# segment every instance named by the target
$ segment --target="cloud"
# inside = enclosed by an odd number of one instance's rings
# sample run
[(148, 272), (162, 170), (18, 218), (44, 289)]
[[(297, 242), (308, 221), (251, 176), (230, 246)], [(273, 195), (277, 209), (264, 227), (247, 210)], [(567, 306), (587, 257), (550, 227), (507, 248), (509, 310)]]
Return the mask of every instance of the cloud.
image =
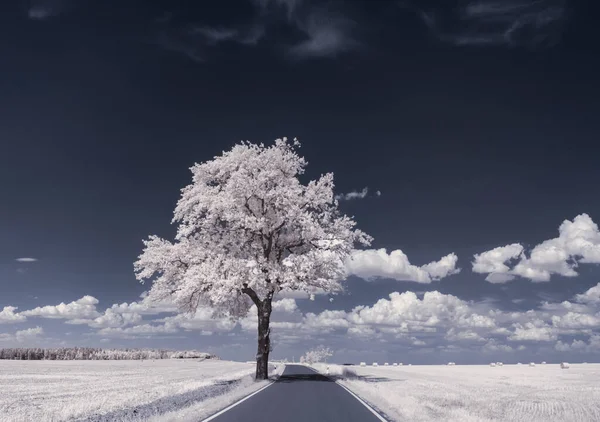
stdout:
[(526, 46), (532, 48), (536, 48), (555, 44), (560, 38), (566, 18), (566, 0), (511, 0), (507, 1), (491, 0), (476, 0), (463, 2), (457, 9), (451, 5), (426, 9), (414, 1), (402, 2), (403, 6), (414, 10), (438, 40), (459, 46), (478, 45), (517, 46)]
[(143, 324), (125, 328), (112, 328), (114, 327), (102, 328), (96, 334), (106, 339), (110, 338), (133, 339), (144, 338), (161, 337), (179, 332), (177, 325), (169, 323), (159, 325)]
[(215, 26), (198, 23), (187, 24), (183, 26), (177, 25), (171, 16), (160, 20), (162, 27), (158, 41), (158, 45), (167, 50), (181, 54), (196, 62), (204, 62), (214, 49), (225, 43), (234, 43), (248, 47), (257, 46), (262, 39), (268, 36), (273, 28), (277, 29), (278, 43), (286, 57), (295, 61), (316, 58), (333, 58), (342, 53), (358, 48), (360, 44), (351, 36), (357, 24), (338, 11), (299, 0), (250, 0), (258, 12), (256, 16), (243, 23)]
[(44, 334), (44, 329), (38, 326), (37, 327), (16, 331), (15, 334), (5, 333), (0, 333), (0, 342), (12, 343), (13, 342), (26, 343), (37, 338), (38, 338)]
[[(522, 351), (549, 350), (587, 353), (600, 348), (600, 282), (569, 301), (541, 303), (537, 308), (521, 312), (510, 312), (497, 309), (497, 304), (488, 301), (472, 302), (439, 291), (411, 292), (395, 292), (369, 305), (357, 306), (349, 310), (329, 309), (318, 312), (303, 312), (294, 299), (288, 297), (273, 301), (272, 334), (276, 345), (291, 345), (326, 338), (333, 344), (346, 344), (348, 337), (354, 342), (364, 342), (366, 346), (374, 341), (383, 342), (395, 348), (410, 350), (435, 350), (441, 352), (517, 353)], [(197, 335), (228, 334), (239, 335), (238, 329), (245, 335), (256, 331), (256, 306), (251, 307), (247, 315), (239, 321), (223, 316), (215, 316), (211, 308), (201, 307), (192, 315), (176, 314), (152, 320), (153, 316), (167, 312), (176, 313), (176, 308), (166, 302), (157, 304), (150, 302), (145, 294), (138, 302), (114, 304), (101, 314), (96, 311), (97, 300), (89, 295), (68, 304), (42, 307), (20, 313), (13, 307), (7, 307), (0, 314), (4, 319), (24, 321), (26, 315), (62, 319), (68, 324), (85, 324), (94, 329), (95, 336), (106, 339), (164, 339)], [(0, 340), (5, 342), (26, 341), (42, 334), (39, 328), (26, 330), (13, 334), (0, 334)], [(483, 269), (498, 267), (507, 251), (480, 260)], [(439, 274), (443, 274), (455, 267), (455, 259), (441, 259)]]
[(304, 40), (290, 47), (287, 54), (294, 59), (325, 58), (331, 58), (336, 57), (340, 54), (357, 48), (360, 44), (352, 38), (351, 32), (355, 25), (355, 22), (338, 14), (334, 14), (322, 9), (315, 9), (308, 15), (306, 19), (297, 21), (297, 27), (304, 35)]
[(41, 21), (47, 20), (51, 18), (55, 17), (63, 13), (68, 5), (69, 1), (67, 0), (29, 0), (28, 3), (29, 7), (27, 11), (28, 18), (32, 20)]
[(586, 304), (591, 304), (600, 306), (600, 282), (597, 285), (589, 289), (585, 292), (583, 294), (579, 294), (575, 297), (578, 302)]
[(522, 256), (523, 250), (523, 246), (519, 244), (513, 244), (502, 247), (498, 247), (486, 252), (479, 254), (475, 254), (472, 268), (473, 272), (480, 273), (488, 273), (486, 280), (492, 283), (504, 283), (513, 279), (516, 276), (509, 274), (510, 269), (505, 263), (508, 261)]
[(29, 257), (21, 257), (23, 258), (19, 258), (15, 259), (15, 261), (23, 263), (29, 263), (38, 261), (38, 259)]
[[(529, 279), (535, 282), (548, 282), (553, 274), (568, 277), (574, 277), (578, 275), (576, 269), (579, 264), (600, 264), (600, 230), (588, 214), (582, 214), (575, 217), (572, 221), (566, 220), (560, 225), (558, 237), (544, 241), (533, 248), (528, 256), (523, 252), (523, 248), (519, 243), (496, 248), (481, 254), (474, 254), (473, 271), (479, 273), (485, 273), (489, 274), (486, 280), (495, 283), (507, 282), (518, 276)], [(506, 265), (507, 260), (521, 258), (512, 268)]]
[(259, 25), (251, 25), (251, 26), (236, 28), (220, 27), (198, 26), (189, 31), (192, 34), (198, 34), (203, 37), (207, 45), (214, 46), (224, 42), (233, 42), (245, 45), (252, 46), (256, 45), (265, 34), (265, 30), (263, 26)]
[(354, 275), (369, 281), (380, 278), (386, 278), (401, 281), (412, 281), (420, 283), (430, 283), (434, 280), (438, 280), (457, 273), (461, 270), (456, 268), (457, 260), (457, 256), (453, 253), (446, 256), (437, 261), (419, 267), (410, 263), (407, 256), (400, 250), (396, 250), (392, 251), (388, 254), (384, 248), (376, 250), (358, 250), (354, 251), (346, 262), (346, 267), (348, 275)]
[(8, 324), (24, 322), (28, 319), (24, 315), (14, 312), (19, 308), (11, 306), (5, 306), (0, 313), (0, 324)]
[(135, 301), (130, 303), (124, 302), (120, 304), (114, 304), (109, 308), (107, 308), (103, 314), (93, 319), (79, 318), (73, 318), (68, 322), (72, 324), (86, 324), (93, 328), (116, 328), (139, 324), (142, 320), (144, 316), (152, 316), (167, 313), (174, 313), (178, 312), (177, 307), (167, 300), (158, 301), (152, 301), (147, 295), (145, 291), (142, 295), (142, 301), (137, 302)]
[(515, 332), (507, 338), (512, 341), (533, 341), (537, 342), (544, 341), (552, 341), (557, 339), (557, 333), (553, 331), (552, 327), (542, 322), (542, 326), (538, 326), (533, 322), (528, 322), (523, 325), (519, 323), (514, 324)]
[(368, 192), (368, 187), (366, 187), (361, 191), (353, 191), (346, 193), (335, 195), (335, 199), (339, 201), (344, 200), (363, 199), (367, 196)]
[(17, 341), (22, 342), (36, 338), (44, 334), (44, 332), (42, 328), (38, 326), (36, 327), (18, 331), (15, 333), (15, 337)]
[(96, 309), (96, 305), (100, 302), (95, 298), (88, 295), (67, 304), (61, 303), (58, 305), (53, 305), (45, 306), (22, 312), (21, 314), (28, 317), (37, 317), (53, 319), (81, 320), (100, 317), (100, 315)]
[(54, 16), (58, 14), (58, 13), (50, 8), (45, 7), (41, 6), (37, 6), (29, 9), (28, 12), (28, 17), (33, 20), (45, 20)]

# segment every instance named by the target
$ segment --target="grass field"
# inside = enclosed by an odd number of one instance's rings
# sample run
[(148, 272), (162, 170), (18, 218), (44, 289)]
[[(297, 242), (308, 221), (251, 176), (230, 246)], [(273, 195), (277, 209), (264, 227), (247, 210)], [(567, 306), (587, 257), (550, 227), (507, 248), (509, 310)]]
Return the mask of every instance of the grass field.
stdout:
[[(577, 364), (562, 370), (558, 364), (530, 366), (505, 365), (501, 367), (479, 366), (449, 366), (349, 367), (357, 375), (348, 374), (340, 379), (341, 383), (385, 413), (390, 419), (400, 421), (459, 421), (463, 422), (482, 421), (564, 422), (568, 421), (579, 422), (600, 421), (600, 364)], [(330, 374), (340, 374), (342, 367), (330, 365)], [(317, 369), (324, 371), (324, 365), (316, 365)]]
[[(246, 392), (260, 387), (260, 383), (254, 383), (251, 376), (255, 366), (244, 363), (213, 360), (200, 361), (193, 359), (184, 360), (167, 359), (150, 361), (0, 361), (0, 421), (37, 422), (76, 420), (95, 421), (128, 421), (147, 420), (161, 414), (164, 420), (164, 415), (176, 415), (178, 411), (193, 407), (195, 421), (205, 413), (209, 414), (228, 404), (224, 397), (235, 396), (238, 390)], [(184, 417), (171, 416), (178, 421)]]

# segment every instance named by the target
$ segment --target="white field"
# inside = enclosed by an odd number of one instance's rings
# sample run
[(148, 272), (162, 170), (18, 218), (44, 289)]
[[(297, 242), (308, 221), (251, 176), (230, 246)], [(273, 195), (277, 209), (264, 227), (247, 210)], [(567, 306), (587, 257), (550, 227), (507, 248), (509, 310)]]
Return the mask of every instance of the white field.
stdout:
[(95, 421), (137, 421), (160, 417), (175, 420), (185, 420), (184, 414), (177, 414), (193, 408), (194, 412), (188, 416), (196, 421), (217, 411), (235, 400), (241, 394), (247, 394), (265, 385), (266, 381), (254, 383), (252, 377), (255, 367), (246, 363), (211, 360), (199, 361), (195, 359), (167, 359), (139, 361), (14, 361), (0, 360), (0, 421), (13, 422), (37, 421), (41, 422), (74, 420)]
[[(347, 374), (339, 382), (383, 412), (391, 419), (397, 421), (452, 421), (469, 422), (473, 421), (574, 422), (600, 421), (600, 364), (572, 364), (570, 369), (561, 369), (559, 364), (530, 366), (505, 365), (501, 367), (479, 366), (456, 366), (348, 367), (357, 377)], [(331, 375), (340, 374), (345, 367), (330, 365)], [(324, 373), (326, 367), (321, 364), (314, 367)]]

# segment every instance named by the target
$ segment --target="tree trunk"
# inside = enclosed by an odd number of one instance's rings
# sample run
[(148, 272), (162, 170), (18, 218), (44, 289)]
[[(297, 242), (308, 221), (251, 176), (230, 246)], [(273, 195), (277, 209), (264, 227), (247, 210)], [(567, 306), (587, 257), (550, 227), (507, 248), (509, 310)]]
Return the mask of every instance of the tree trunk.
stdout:
[(257, 308), (258, 318), (258, 348), (256, 358), (256, 371), (255, 380), (264, 380), (268, 379), (268, 361), (270, 349), (270, 317), (272, 309), (271, 302), (271, 298), (267, 297)]

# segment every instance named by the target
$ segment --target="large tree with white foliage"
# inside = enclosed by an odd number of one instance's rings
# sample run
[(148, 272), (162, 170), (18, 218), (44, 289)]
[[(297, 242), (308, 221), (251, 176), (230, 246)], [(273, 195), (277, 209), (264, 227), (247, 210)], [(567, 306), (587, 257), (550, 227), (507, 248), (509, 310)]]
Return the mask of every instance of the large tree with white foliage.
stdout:
[(193, 182), (184, 188), (175, 210), (172, 222), (178, 224), (177, 233), (173, 242), (154, 236), (143, 242), (146, 246), (135, 265), (136, 277), (142, 282), (152, 280), (149, 297), (159, 300), (170, 298), (183, 311), (194, 313), (199, 306), (209, 306), (218, 314), (238, 318), (244, 316), (254, 303), (258, 312), (258, 342), (256, 379), (266, 379), (268, 375), (268, 358), (270, 347), (270, 320), (273, 298), (281, 291), (330, 292), (340, 291), (346, 274), (344, 263), (356, 244), (369, 245), (372, 238), (356, 228), (353, 219), (340, 213), (333, 191), (333, 174), (328, 173), (303, 185), (300, 179), (308, 162), (296, 153), (300, 142), (289, 143), (285, 137), (268, 146), (243, 142), (211, 160), (191, 167)]

